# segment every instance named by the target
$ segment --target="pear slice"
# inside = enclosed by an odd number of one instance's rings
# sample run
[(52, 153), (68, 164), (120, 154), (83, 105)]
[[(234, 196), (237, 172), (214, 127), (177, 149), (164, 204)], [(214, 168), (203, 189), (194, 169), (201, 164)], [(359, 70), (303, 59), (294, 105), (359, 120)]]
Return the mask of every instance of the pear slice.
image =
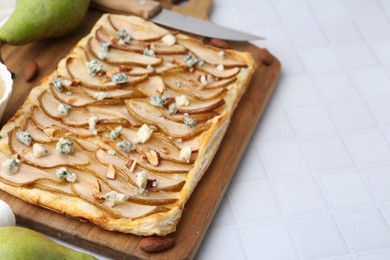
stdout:
[[(33, 188), (37, 188), (43, 190), (49, 191), (50, 192), (62, 194), (70, 196), (75, 196), (71, 188), (71, 183), (62, 181), (57, 179), (56, 180), (50, 179), (39, 179), (29, 186)], [(55, 173), (53, 171), (52, 176), (55, 176)]]
[(205, 86), (205, 89), (209, 89), (224, 88), (226, 87), (237, 80), (236, 76), (231, 78), (228, 78), (215, 81)]
[(193, 128), (189, 127), (184, 124), (178, 123), (168, 119), (164, 118), (159, 109), (142, 100), (134, 99), (132, 100), (128, 100), (126, 103), (129, 113), (133, 115), (137, 120), (144, 123), (157, 125), (160, 130), (164, 133), (172, 137), (177, 138), (189, 139), (190, 138), (197, 135), (205, 130), (209, 127), (209, 123), (199, 124)]
[[(123, 65), (106, 63), (105, 61), (99, 59), (99, 63), (102, 64), (102, 71), (107, 72), (123, 72), (127, 74), (129, 76), (138, 76), (151, 75), (155, 73), (155, 69), (148, 69), (144, 67), (133, 64)], [(97, 59), (96, 58), (87, 47), (85, 51), (86, 57), (89, 60)]]
[(16, 132), (20, 129), (14, 129), (8, 133), (9, 135), (8, 145), (13, 152), (18, 154), (22, 161), (24, 161), (30, 165), (42, 168), (51, 168), (59, 166), (70, 165), (85, 165), (89, 164), (90, 160), (88, 154), (84, 152), (77, 142), (74, 142), (74, 148), (75, 152), (67, 155), (63, 155), (56, 151), (56, 142), (50, 143), (46, 143), (43, 145), (47, 148), (48, 152), (47, 156), (42, 157), (38, 158), (34, 156), (31, 148), (25, 148), (27, 147), (16, 139)]
[(128, 124), (133, 125), (137, 125), (138, 123), (134, 118), (130, 116), (126, 109), (124, 105), (93, 105), (85, 107), (77, 108), (72, 108), (69, 113), (68, 117), (59, 117), (57, 114), (57, 109), (60, 102), (53, 97), (50, 91), (45, 91), (38, 99), (41, 108), (44, 112), (46, 114), (57, 121), (61, 121), (63, 124), (74, 127), (84, 127), (88, 126), (88, 121), (91, 116), (94, 115), (98, 116), (99, 120), (99, 124), (108, 124), (117, 123), (126, 125)]
[(138, 77), (131, 77), (133, 76), (128, 77), (128, 82), (124, 84), (119, 84), (112, 82), (108, 82), (104, 79), (96, 76), (92, 76), (89, 74), (85, 65), (86, 60), (84, 61), (79, 58), (73, 57), (68, 57), (66, 63), (68, 71), (72, 78), (80, 80), (80, 81), (83, 86), (97, 90), (106, 91), (119, 88), (123, 88), (123, 87), (136, 84), (147, 79), (147, 75), (142, 76)]
[[(104, 60), (108, 63), (113, 64), (123, 64), (121, 65), (133, 64), (143, 66), (145, 67), (149, 65), (154, 66), (161, 64), (162, 60), (161, 58), (149, 56), (133, 52), (120, 50), (116, 49), (110, 49), (107, 54)], [(101, 50), (100, 43), (96, 39), (91, 37), (88, 41), (87, 45), (89, 50), (94, 57), (99, 57), (99, 53)]]
[(207, 63), (200, 66), (195, 67), (199, 70), (211, 75), (217, 78), (222, 79), (230, 78), (236, 75), (240, 72), (240, 68), (238, 67), (229, 68), (221, 70), (218, 70), (217, 67), (209, 65)]
[[(134, 176), (130, 176), (139, 170), (145, 169), (149, 171), (152, 179), (156, 178), (158, 187), (166, 187), (174, 185), (185, 180), (186, 173), (192, 169), (192, 164), (186, 164), (176, 163), (168, 161), (162, 160), (158, 166), (152, 166), (152, 165), (142, 161), (137, 153), (131, 153), (129, 156), (121, 158), (120, 156), (111, 155), (100, 148), (95, 154), (95, 159), (102, 164), (106, 164), (112, 163), (114, 164), (128, 174), (132, 180), (134, 180)], [(133, 173), (129, 172), (125, 165), (129, 159), (137, 161), (137, 165)], [(136, 183), (133, 181), (134, 184)]]
[[(38, 180), (42, 180), (51, 179), (55, 180), (56, 177), (50, 173), (42, 169), (37, 168), (29, 165), (22, 162), (19, 167), (18, 171), (15, 175), (11, 175), (6, 172), (1, 166), (0, 170), (0, 176), (1, 180), (6, 182), (8, 184), (14, 186), (24, 186), (29, 185), (38, 181)], [(2, 153), (0, 153), (0, 161), (4, 162), (5, 160), (9, 159), (7, 156)]]
[[(134, 87), (133, 86), (129, 86), (131, 87), (128, 87), (120, 89), (116, 89), (108, 91), (111, 96), (110, 99), (112, 99), (118, 101), (118, 99), (140, 98), (144, 97), (144, 94), (143, 94)], [(83, 92), (87, 94), (88, 96), (93, 97), (97, 95), (100, 91), (90, 89), (86, 88), (82, 88)]]
[(95, 31), (95, 36), (98, 41), (103, 41), (109, 43), (112, 48), (118, 49), (126, 51), (130, 51), (134, 52), (143, 53), (143, 52), (145, 48), (149, 48), (150, 44), (149, 43), (135, 40), (131, 40), (129, 44), (119, 44), (118, 41), (118, 37), (116, 33), (114, 31), (114, 34), (105, 27), (101, 27)]
[(177, 37), (178, 43), (186, 47), (190, 51), (197, 57), (207, 63), (217, 66), (221, 64), (225, 66), (226, 68), (231, 67), (247, 67), (244, 61), (241, 60), (236, 56), (230, 53), (229, 50), (224, 50), (227, 56), (223, 58), (219, 55), (218, 55), (221, 50), (217, 48), (208, 45), (204, 45), (200, 42), (194, 39), (185, 37)]
[(60, 122), (55, 120), (48, 116), (38, 107), (33, 107), (32, 110), (31, 118), (36, 125), (43, 131), (47, 129), (55, 130), (55, 139), (59, 139), (59, 136), (63, 136), (67, 133), (71, 133), (75, 136), (86, 137), (94, 136), (93, 135), (88, 129), (82, 128), (77, 128), (66, 125)]
[(51, 137), (46, 134), (36, 125), (32, 119), (28, 119), (26, 125), (26, 130), (30, 132), (30, 134), (31, 138), (40, 143), (46, 143), (51, 142), (54, 140), (59, 139), (57, 138)]
[[(170, 161), (178, 163), (183, 163), (187, 164), (188, 163), (183, 161), (180, 157), (180, 149), (171, 139), (160, 133), (156, 132), (152, 134), (152, 135), (148, 141), (144, 143), (138, 143), (136, 147), (137, 150), (140, 154), (144, 148), (152, 148), (159, 153), (161, 159)], [(132, 141), (137, 139), (137, 130), (135, 129), (123, 128), (121, 134), (127, 139)], [(191, 163), (195, 162), (196, 157), (194, 153), (190, 161)]]
[(183, 54), (187, 53), (187, 49), (184, 46), (176, 44), (171, 46), (158, 42), (154, 42), (150, 44), (150, 49), (155, 51), (156, 54), (162, 54), (166, 55), (175, 54)]
[[(180, 92), (187, 95), (199, 100), (207, 100), (214, 99), (220, 96), (226, 92), (226, 89), (220, 88), (212, 89), (208, 89), (204, 87), (204, 89), (198, 87), (198, 88), (194, 87), (194, 85), (187, 81), (183, 81), (176, 77), (172, 74), (167, 74), (169, 75), (164, 75), (164, 83), (172, 89), (176, 91), (176, 92)], [(177, 82), (179, 82), (180, 86), (177, 86)], [(198, 86), (200, 85), (199, 83)]]
[[(174, 98), (180, 95), (185, 94), (189, 94), (193, 95), (189, 90), (190, 87), (183, 84), (183, 89), (175, 86), (174, 89), (167, 89), (162, 78), (158, 76), (151, 76), (148, 81), (140, 83), (137, 88), (147, 96), (159, 96), (162, 91), (164, 97), (170, 98)], [(216, 98), (211, 100), (207, 99), (202, 101), (195, 99), (191, 96), (192, 97), (188, 97), (190, 104), (185, 107), (179, 107), (179, 112), (182, 113), (197, 114), (210, 112), (217, 108), (221, 107), (226, 102), (220, 98)], [(171, 80), (167, 85), (170, 86), (170, 84), (175, 85), (175, 81)], [(217, 97), (221, 95), (224, 91), (217, 90), (221, 93)], [(201, 95), (202, 92), (198, 91), (197, 95)], [(212, 95), (208, 97), (213, 97)]]
[(170, 32), (162, 28), (151, 22), (146, 21), (140, 18), (134, 16), (130, 16), (126, 17), (115, 15), (110, 14), (108, 17), (109, 22), (116, 31), (120, 30), (124, 30), (131, 35), (132, 39), (143, 41), (149, 41), (156, 40), (161, 38)]

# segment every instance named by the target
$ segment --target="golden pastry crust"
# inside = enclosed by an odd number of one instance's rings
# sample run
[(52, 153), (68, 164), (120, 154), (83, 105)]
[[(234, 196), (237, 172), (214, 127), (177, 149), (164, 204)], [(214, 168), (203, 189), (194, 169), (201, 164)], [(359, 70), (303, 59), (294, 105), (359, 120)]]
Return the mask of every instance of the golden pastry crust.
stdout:
[[(139, 17), (105, 14), (96, 24), (90, 33), (80, 41), (67, 57), (60, 62), (56, 71), (43, 80), (41, 84), (33, 89), (25, 103), (1, 131), (3, 138), (0, 142), (0, 161), (4, 162), (16, 154), (21, 161), (18, 172), (11, 176), (4, 168), (0, 170), (0, 188), (5, 191), (30, 203), (75, 217), (85, 219), (106, 229), (139, 235), (166, 235), (174, 231), (187, 201), (212, 160), (229, 125), (233, 112), (249, 83), (256, 66), (250, 54), (231, 50), (221, 50), (201, 43), (182, 34), (175, 35), (176, 44), (166, 44), (160, 39), (171, 32)], [(49, 154), (43, 158), (35, 157), (31, 147), (21, 143), (15, 135), (19, 131), (29, 130), (33, 143), (40, 143), (48, 148)], [(72, 139), (75, 146), (75, 154), (61, 155), (54, 148), (60, 137)], [(149, 186), (144, 194), (135, 174), (143, 170), (148, 171), (148, 177), (156, 179), (157, 187)], [(66, 166), (77, 174), (77, 179), (74, 183), (57, 179), (56, 172), (59, 168)], [(126, 201), (112, 205), (102, 196), (112, 190), (127, 195)], [(84, 65), (93, 59), (104, 66), (92, 77)], [(142, 143), (139, 138), (139, 130), (144, 123), (153, 130), (152, 136)], [(129, 140), (136, 148), (128, 154), (117, 147), (118, 140)], [(55, 110), (59, 104), (71, 105), (69, 115), (61, 116)], [(123, 42), (125, 38), (117, 37), (116, 31), (124, 29), (133, 36), (129, 44)], [(68, 81), (61, 92), (56, 90), (52, 82), (54, 78)], [(126, 73), (126, 83), (113, 83), (112, 75)], [(118, 139), (110, 137), (110, 132), (118, 126), (123, 128)], [(160, 106), (152, 103), (153, 97), (165, 98), (168, 104)], [(95, 134), (91, 128), (89, 118), (98, 114)], [(114, 178), (108, 178), (105, 174), (109, 165), (115, 169)], [(107, 40), (110, 45), (104, 58), (101, 42)], [(174, 102), (179, 110), (176, 114), (170, 114), (168, 108)], [(195, 118), (199, 121), (194, 127), (182, 123)], [(190, 146), (190, 157), (183, 159), (182, 152)], [(149, 150), (155, 151), (154, 162), (146, 156)], [(183, 96), (191, 104), (180, 104), (178, 96)], [(133, 173), (128, 167), (132, 161), (138, 162)], [(189, 52), (195, 60), (193, 65), (188, 65)], [(115, 155), (108, 153), (115, 149)]]

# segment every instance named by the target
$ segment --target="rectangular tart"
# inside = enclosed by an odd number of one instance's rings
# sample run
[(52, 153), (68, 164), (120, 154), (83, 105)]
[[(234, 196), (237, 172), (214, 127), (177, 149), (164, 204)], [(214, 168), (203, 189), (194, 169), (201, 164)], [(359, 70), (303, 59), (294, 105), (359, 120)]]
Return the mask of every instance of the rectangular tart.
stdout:
[(0, 188), (5, 191), (27, 202), (78, 218), (85, 219), (106, 229), (139, 235), (166, 235), (174, 231), (189, 197), (211, 162), (229, 125), (233, 113), (248, 85), (256, 66), (250, 54), (233, 50), (222, 50), (202, 43), (183, 34), (167, 30), (139, 17), (105, 14), (96, 23), (89, 35), (83, 38), (66, 57), (59, 62), (56, 70), (31, 91), (26, 101), (16, 114), (1, 130), (0, 151)]

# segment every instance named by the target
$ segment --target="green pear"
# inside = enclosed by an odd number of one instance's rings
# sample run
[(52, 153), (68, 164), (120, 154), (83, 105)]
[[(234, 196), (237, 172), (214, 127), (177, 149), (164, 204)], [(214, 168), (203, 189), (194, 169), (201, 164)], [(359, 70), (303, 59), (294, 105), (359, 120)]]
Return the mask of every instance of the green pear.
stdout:
[(78, 251), (73, 250), (64, 246), (54, 242), (42, 234), (26, 228), (13, 226), (8, 226), (6, 227), (0, 227), (0, 259), (24, 259), (22, 260), (35, 259), (55, 260), (64, 259), (74, 260), (85, 259), (96, 259), (95, 257)]
[(90, 0), (17, 0), (14, 12), (0, 30), (0, 42), (6, 43), (12, 45), (19, 45), (42, 39), (60, 37), (72, 31), (79, 25), (86, 14), (89, 6)]

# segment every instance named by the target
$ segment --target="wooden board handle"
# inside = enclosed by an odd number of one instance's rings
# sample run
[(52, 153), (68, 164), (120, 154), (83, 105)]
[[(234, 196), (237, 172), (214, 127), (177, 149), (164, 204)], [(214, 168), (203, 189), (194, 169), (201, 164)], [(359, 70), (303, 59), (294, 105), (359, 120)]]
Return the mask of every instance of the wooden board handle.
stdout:
[(159, 13), (162, 9), (162, 5), (156, 1), (150, 0), (92, 0), (92, 6), (103, 11), (117, 13), (131, 13), (142, 17), (145, 19), (151, 18)]

